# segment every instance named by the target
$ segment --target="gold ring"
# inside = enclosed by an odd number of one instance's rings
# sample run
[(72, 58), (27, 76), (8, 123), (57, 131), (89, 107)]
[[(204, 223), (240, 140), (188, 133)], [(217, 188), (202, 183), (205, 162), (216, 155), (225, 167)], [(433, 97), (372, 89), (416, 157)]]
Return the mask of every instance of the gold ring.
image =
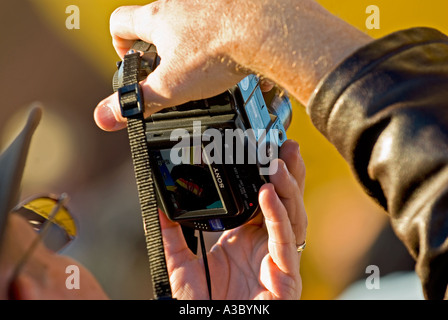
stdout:
[(303, 244), (299, 245), (297, 245), (297, 252), (303, 252), (306, 246), (306, 241), (304, 241)]

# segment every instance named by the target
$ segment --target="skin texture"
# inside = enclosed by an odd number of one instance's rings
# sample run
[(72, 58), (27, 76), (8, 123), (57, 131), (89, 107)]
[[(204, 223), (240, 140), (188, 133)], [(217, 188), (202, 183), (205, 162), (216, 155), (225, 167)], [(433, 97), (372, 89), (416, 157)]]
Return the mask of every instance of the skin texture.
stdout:
[[(241, 0), (223, 1), (172, 0), (154, 2), (145, 6), (120, 7), (111, 15), (110, 26), (114, 46), (119, 56), (123, 57), (136, 38), (155, 44), (162, 60), (158, 68), (141, 83), (145, 99), (147, 116), (163, 108), (189, 101), (210, 97), (224, 91), (239, 81), (249, 72), (256, 73), (276, 83), (303, 104), (307, 103), (315, 88), (324, 75), (330, 71), (346, 57), (360, 47), (371, 41), (368, 36), (331, 14), (314, 1), (308, 0), (283, 0), (275, 1), (259, 0), (245, 1)], [(108, 131), (119, 130), (126, 126), (126, 121), (120, 114), (117, 95), (115, 94), (98, 103), (94, 116), (98, 127)]]
[[(91, 273), (83, 266), (69, 257), (57, 254), (49, 250), (41, 243), (36, 248), (17, 276), (13, 278), (14, 269), (33, 242), (37, 235), (27, 221), (18, 215), (10, 214), (0, 253), (0, 299), (35, 300), (33, 299), (46, 300), (101, 299), (106, 299), (107, 297), (100, 285)], [(79, 268), (80, 284), (80, 289), (76, 289), (68, 290), (65, 284), (68, 276), (65, 268), (73, 264)]]

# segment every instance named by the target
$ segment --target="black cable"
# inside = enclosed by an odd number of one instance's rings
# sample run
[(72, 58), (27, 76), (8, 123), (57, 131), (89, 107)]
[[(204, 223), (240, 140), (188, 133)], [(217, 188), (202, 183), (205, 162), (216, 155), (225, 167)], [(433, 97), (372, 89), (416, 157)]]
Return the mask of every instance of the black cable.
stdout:
[(200, 240), (201, 247), (201, 251), (203, 259), (205, 271), (206, 278), (209, 295), (209, 300), (213, 300), (212, 299), (211, 282), (210, 275), (207, 258), (207, 251), (205, 245), (203, 234), (202, 230), (199, 230)]

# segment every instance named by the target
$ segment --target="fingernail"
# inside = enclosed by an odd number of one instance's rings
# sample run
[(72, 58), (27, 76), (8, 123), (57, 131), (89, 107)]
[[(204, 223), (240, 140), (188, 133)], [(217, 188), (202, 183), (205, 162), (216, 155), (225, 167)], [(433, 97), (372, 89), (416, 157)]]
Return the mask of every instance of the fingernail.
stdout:
[(98, 126), (104, 130), (109, 131), (116, 129), (118, 126), (118, 122), (116, 119), (112, 109), (109, 105), (105, 104), (101, 104), (96, 108), (95, 113), (95, 119)]

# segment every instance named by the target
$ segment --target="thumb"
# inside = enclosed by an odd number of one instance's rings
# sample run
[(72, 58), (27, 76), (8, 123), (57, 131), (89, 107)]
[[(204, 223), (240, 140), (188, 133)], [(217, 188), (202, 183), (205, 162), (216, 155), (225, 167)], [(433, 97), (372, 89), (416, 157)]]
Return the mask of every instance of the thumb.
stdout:
[[(161, 64), (145, 79), (140, 82), (145, 106), (144, 116), (146, 118), (158, 111), (164, 108), (182, 104), (188, 100), (182, 99), (182, 95), (176, 95), (175, 91), (179, 91), (178, 86), (174, 84), (180, 82), (163, 75), (167, 73), (165, 65)], [(114, 93), (100, 102), (96, 107), (94, 113), (94, 119), (98, 127), (106, 131), (116, 131), (125, 128), (127, 122), (126, 118), (122, 116), (118, 97), (118, 93)], [(171, 81), (167, 81), (167, 79), (172, 79)]]
[(159, 215), (162, 232), (164, 249), (167, 260), (167, 266), (170, 273), (176, 268), (189, 261), (195, 257), (193, 253), (189, 248), (181, 228), (179, 224), (169, 220), (165, 214), (159, 209)]

